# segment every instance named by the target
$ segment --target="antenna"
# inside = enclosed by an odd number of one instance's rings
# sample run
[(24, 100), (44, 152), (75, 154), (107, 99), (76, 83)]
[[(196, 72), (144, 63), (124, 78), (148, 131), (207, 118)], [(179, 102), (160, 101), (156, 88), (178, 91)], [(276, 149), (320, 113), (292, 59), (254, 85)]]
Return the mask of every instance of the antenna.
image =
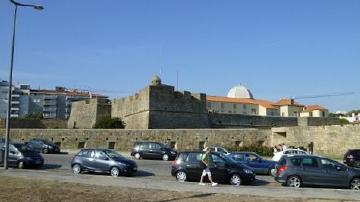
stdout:
[(177, 70), (176, 73), (176, 90), (179, 90), (179, 70)]
[(352, 95), (356, 93), (354, 92), (339, 92), (337, 93), (322, 94), (316, 95), (298, 96), (292, 96), (292, 99), (298, 99), (296, 100), (303, 99), (310, 99), (315, 98), (330, 97), (341, 96), (348, 95)]

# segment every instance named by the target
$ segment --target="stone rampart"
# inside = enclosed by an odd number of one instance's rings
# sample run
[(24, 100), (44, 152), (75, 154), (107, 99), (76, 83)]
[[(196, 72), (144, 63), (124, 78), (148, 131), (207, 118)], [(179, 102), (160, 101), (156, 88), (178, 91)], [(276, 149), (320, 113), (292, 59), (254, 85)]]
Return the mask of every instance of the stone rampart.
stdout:
[[(259, 145), (271, 147), (277, 144), (284, 143), (290, 147), (300, 147), (311, 150), (315, 154), (332, 157), (342, 158), (346, 150), (355, 148), (360, 149), (360, 125), (351, 125), (335, 126), (291, 127), (287, 127), (267, 129), (162, 129), (134, 130), (112, 129), (11, 129), (11, 140), (23, 142), (35, 137), (46, 138), (61, 145), (62, 148), (70, 149), (87, 148), (113, 148), (119, 150), (129, 150), (135, 141), (146, 140), (157, 141), (171, 145), (179, 150), (190, 150), (202, 148), (206, 146), (216, 145), (228, 147), (238, 147), (255, 145)], [(0, 133), (4, 134), (4, 130), (0, 130)]]

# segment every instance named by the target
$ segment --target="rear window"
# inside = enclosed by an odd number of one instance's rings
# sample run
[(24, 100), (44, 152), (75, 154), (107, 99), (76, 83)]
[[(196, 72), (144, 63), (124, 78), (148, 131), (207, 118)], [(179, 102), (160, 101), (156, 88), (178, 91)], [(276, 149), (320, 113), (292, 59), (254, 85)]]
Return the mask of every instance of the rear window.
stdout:
[(278, 163), (279, 166), (283, 166), (286, 165), (286, 159), (285, 158), (281, 158)]
[(176, 159), (177, 160), (185, 161), (184, 160), (186, 159), (187, 155), (187, 153), (182, 153), (178, 154), (178, 155)]

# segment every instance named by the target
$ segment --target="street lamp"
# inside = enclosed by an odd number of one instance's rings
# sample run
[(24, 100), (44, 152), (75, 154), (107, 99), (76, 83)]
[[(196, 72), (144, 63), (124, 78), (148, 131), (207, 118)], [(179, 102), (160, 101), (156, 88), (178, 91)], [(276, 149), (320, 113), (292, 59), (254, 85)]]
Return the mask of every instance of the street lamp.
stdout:
[(14, 13), (13, 32), (12, 40), (11, 57), (10, 69), (9, 78), (8, 105), (6, 121), (6, 129), (5, 146), (4, 167), (6, 169), (8, 169), (8, 165), (9, 147), (9, 142), (10, 138), (9, 137), (10, 132), (11, 110), (12, 90), (12, 76), (13, 70), (14, 54), (15, 44), (16, 26), (17, 10), (19, 6), (22, 7), (31, 7), (37, 10), (44, 10), (43, 6), (39, 5), (25, 4), (19, 3), (13, 0), (8, 0), (14, 5), (15, 5)]

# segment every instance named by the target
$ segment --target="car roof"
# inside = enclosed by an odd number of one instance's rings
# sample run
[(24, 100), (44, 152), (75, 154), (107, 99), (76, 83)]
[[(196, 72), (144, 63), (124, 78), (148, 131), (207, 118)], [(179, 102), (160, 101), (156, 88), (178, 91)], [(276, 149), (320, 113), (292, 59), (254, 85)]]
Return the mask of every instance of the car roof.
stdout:
[(255, 152), (243, 151), (238, 151), (240, 152), (231, 152), (231, 154), (252, 154), (259, 155)]

